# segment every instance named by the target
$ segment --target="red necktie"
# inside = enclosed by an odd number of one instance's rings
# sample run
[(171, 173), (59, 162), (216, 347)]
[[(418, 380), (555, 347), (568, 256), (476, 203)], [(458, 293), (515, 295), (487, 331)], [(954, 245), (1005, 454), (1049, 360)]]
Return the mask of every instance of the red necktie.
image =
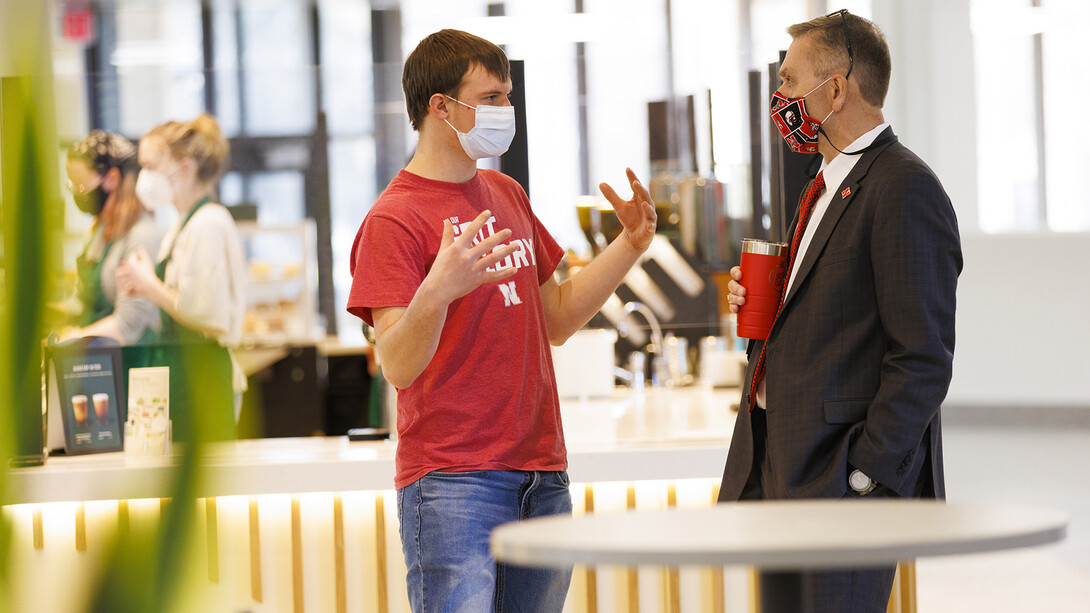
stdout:
[[(803, 236), (815, 204), (825, 187), (823, 173), (819, 172), (804, 194), (800, 204), (799, 220), (790, 247), (787, 270), (776, 316), (773, 321), (773, 326), (782, 308), (791, 278), (794, 263)], [(758, 387), (765, 373), (765, 366), (767, 339), (762, 346), (750, 388), (749, 411), (755, 406)]]

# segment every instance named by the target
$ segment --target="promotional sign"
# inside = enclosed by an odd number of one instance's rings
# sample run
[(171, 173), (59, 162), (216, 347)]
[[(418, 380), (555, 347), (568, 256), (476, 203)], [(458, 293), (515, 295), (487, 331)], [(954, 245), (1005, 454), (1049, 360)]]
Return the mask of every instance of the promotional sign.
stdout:
[(47, 446), (54, 450), (62, 446), (68, 455), (102, 452), (120, 451), (123, 445), (122, 432), (124, 398), (122, 392), (121, 352), (117, 347), (74, 347), (50, 347), (47, 352), (48, 402)]

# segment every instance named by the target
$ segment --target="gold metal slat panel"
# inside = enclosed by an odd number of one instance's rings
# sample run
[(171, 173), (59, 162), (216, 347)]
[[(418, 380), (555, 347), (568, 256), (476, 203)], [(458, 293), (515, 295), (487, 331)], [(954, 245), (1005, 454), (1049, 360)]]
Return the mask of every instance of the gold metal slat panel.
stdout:
[[(597, 613), (598, 608), (597, 579), (597, 573), (595, 567), (589, 566), (585, 570), (586, 580), (586, 609), (587, 613)], [(590, 514), (594, 512), (594, 497), (593, 486), (587, 483), (584, 490), (585, 507), (585, 513)]]
[(387, 551), (386, 544), (385, 510), (384, 497), (382, 492), (375, 492), (375, 532), (376, 554), (376, 594), (378, 611), (389, 611)]
[(33, 538), (33, 546), (35, 550), (40, 550), (44, 549), (44, 533), (42, 511), (41, 507), (39, 505), (35, 505), (33, 512), (33, 526), (32, 530)]
[[(626, 568), (625, 572), (626, 576), (628, 611), (631, 613), (639, 613), (639, 572), (637, 567), (633, 566)], [(630, 511), (636, 509), (636, 492), (634, 484), (629, 484), (626, 490), (626, 509)]]
[(206, 542), (208, 573), (208, 580), (214, 584), (218, 584), (220, 579), (219, 568), (218, 525), (217, 505), (216, 498), (205, 498), (205, 505)]
[(260, 532), (260, 524), (258, 498), (252, 495), (249, 499), (249, 542), (251, 589), (251, 596), (254, 602), (259, 603), (263, 602), (261, 553)]
[(78, 552), (87, 552), (87, 536), (86, 523), (85, 504), (80, 502), (76, 510), (75, 519), (75, 547)]
[(333, 510), (334, 536), (334, 558), (335, 576), (334, 580), (336, 595), (336, 607), (337, 613), (346, 613), (347, 609), (345, 554), (344, 517), (342, 498), (339, 494), (334, 496)]
[(303, 572), (300, 498), (296, 495), (291, 497), (291, 540), (293, 603), (293, 612), (298, 613), (304, 613), (305, 609)]

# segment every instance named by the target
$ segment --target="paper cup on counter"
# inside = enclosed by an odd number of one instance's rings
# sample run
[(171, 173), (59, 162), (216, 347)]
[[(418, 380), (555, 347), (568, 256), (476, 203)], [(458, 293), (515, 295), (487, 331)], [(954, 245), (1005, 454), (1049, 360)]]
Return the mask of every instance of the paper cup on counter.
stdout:
[(737, 335), (741, 337), (766, 340), (778, 308), (783, 287), (786, 280), (786, 263), (788, 248), (786, 243), (770, 242), (758, 239), (745, 238), (742, 243), (741, 265), (742, 273), (742, 284), (746, 289), (745, 304), (740, 307), (737, 315)]

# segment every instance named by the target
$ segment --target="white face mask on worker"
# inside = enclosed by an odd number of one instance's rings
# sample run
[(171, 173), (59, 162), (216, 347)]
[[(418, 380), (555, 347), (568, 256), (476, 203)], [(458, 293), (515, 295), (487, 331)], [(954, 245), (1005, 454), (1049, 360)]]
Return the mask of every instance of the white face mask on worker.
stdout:
[(168, 177), (160, 172), (148, 169), (142, 169), (138, 175), (135, 187), (135, 193), (138, 199), (148, 211), (152, 211), (171, 204), (174, 198), (174, 189)]
[(448, 120), (443, 119), (457, 133), (461, 146), (468, 156), (473, 160), (500, 156), (508, 150), (515, 134), (515, 114), (513, 106), (503, 106), (481, 105), (474, 107), (451, 97), (446, 97), (475, 111), (475, 125), (468, 133), (461, 133)]

